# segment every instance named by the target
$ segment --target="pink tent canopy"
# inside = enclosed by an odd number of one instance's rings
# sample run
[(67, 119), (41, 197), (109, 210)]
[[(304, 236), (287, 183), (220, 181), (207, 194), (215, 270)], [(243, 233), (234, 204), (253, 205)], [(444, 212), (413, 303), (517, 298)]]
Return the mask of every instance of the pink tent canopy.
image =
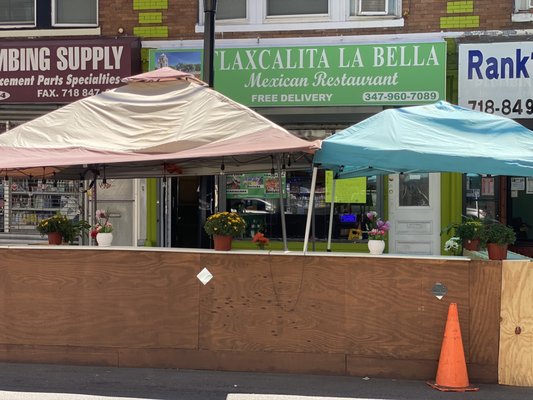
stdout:
[(228, 174), (271, 169), (274, 155), (292, 154), (293, 167), (300, 161), (309, 166), (312, 160), (311, 154), (320, 146), (319, 142), (310, 142), (299, 138), (250, 109), (213, 90), (192, 75), (168, 68), (159, 70), (126, 78), (127, 85), (70, 104), (0, 135), (0, 173), (15, 175), (18, 171), (40, 167), (43, 175), (77, 179), (105, 166), (108, 177), (137, 177), (160, 176), (167, 174), (208, 175), (218, 173), (223, 163)]

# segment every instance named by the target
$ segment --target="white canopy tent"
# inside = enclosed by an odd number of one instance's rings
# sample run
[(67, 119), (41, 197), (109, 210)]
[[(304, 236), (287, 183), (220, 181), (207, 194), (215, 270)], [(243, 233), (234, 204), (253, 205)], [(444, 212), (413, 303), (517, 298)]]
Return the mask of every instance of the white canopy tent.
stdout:
[[(294, 160), (302, 159), (303, 154), (311, 154), (320, 147), (318, 142), (310, 142), (299, 138), (250, 109), (209, 88), (192, 76), (169, 68), (163, 69), (125, 79), (128, 85), (80, 100), (15, 128), (0, 136), (0, 171), (8, 175), (16, 175), (37, 167), (40, 175), (77, 179), (90, 171), (99, 170), (105, 165), (108, 177), (148, 177), (174, 173), (178, 175), (207, 175), (219, 172), (223, 160), (226, 174), (257, 170), (269, 170), (272, 164), (271, 155), (294, 154)], [(311, 156), (305, 164), (310, 164)]]
[(70, 104), (0, 135), (0, 172), (5, 176), (27, 176), (58, 179), (89, 179), (98, 175), (110, 178), (132, 178), (193, 175), (237, 174), (246, 172), (271, 170), (274, 166), (289, 165), (284, 160), (291, 155), (291, 168), (296, 169), (311, 166), (313, 152), (319, 148), (319, 142), (310, 142), (299, 138), (250, 109), (211, 89), (192, 75), (168, 68), (158, 70), (125, 79), (126, 85)]

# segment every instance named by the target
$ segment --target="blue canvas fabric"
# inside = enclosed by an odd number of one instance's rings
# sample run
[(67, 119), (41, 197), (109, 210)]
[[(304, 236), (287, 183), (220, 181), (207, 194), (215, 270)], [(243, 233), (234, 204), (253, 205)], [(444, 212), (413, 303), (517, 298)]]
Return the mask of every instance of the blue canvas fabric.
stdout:
[(385, 110), (363, 121), (333, 135), (323, 141), (321, 149), (315, 153), (314, 163), (322, 168), (335, 170), (338, 178), (416, 172), (456, 172), (500, 175), (533, 176), (533, 132), (511, 119), (471, 110), (441, 101), (430, 105), (416, 106)]

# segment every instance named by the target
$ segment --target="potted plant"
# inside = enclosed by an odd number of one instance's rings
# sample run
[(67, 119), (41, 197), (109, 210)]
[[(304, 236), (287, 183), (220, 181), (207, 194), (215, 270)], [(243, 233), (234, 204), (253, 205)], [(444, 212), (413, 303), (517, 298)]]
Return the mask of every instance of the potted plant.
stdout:
[(512, 228), (497, 221), (490, 221), (483, 223), (480, 233), (480, 242), (487, 248), (489, 259), (496, 260), (502, 260), (507, 258), (507, 249), (509, 244), (513, 244), (516, 240), (516, 234)]
[(385, 247), (385, 243), (384, 239), (386, 235), (390, 228), (390, 224), (389, 221), (383, 221), (374, 210), (366, 214), (367, 220), (366, 226), (367, 226), (368, 243), (369, 253), (377, 255), (382, 254)]
[(96, 222), (91, 231), (91, 237), (96, 239), (99, 246), (110, 246), (112, 242), (113, 238), (113, 225), (109, 220), (110, 216), (108, 211), (102, 209), (96, 210)]
[(261, 232), (257, 232), (252, 239), (252, 242), (256, 243), (259, 249), (264, 250), (265, 248), (265, 246), (267, 246), (269, 242), (269, 239)]
[(459, 251), (461, 246), (461, 239), (458, 237), (456, 235), (445, 242), (444, 249), (446, 252), (450, 252), (453, 256), (459, 255)]
[(70, 220), (67, 216), (57, 212), (55, 215), (41, 220), (36, 227), (41, 235), (47, 235), (48, 237), (49, 244), (54, 244), (58, 245), (64, 242), (69, 243), (73, 243), (76, 238), (81, 234), (87, 232), (90, 226), (85, 220)]
[(64, 229), (62, 233), (63, 237), (63, 241), (72, 244), (80, 235), (84, 235), (88, 232), (90, 228), (90, 224), (84, 220), (68, 219), (66, 225), (65, 223)]
[(243, 218), (238, 215), (237, 213), (224, 211), (225, 212), (219, 212), (212, 215), (208, 218), (204, 226), (204, 229), (207, 234), (213, 237), (214, 245), (215, 250), (231, 250), (232, 237), (242, 236), (246, 228), (246, 224)]
[(459, 238), (464, 249), (468, 250), (472, 250), (476, 251), (480, 249), (480, 234), (483, 224), (483, 223), (480, 219), (471, 217), (465, 217), (462, 223), (458, 223), (450, 225), (446, 230), (447, 234), (454, 230), (454, 236)]

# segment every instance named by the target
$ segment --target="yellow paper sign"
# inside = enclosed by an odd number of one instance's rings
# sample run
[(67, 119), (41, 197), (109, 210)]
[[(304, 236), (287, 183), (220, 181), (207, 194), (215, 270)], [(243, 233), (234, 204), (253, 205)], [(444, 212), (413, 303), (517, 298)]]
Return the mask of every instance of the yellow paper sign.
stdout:
[[(366, 204), (367, 181), (367, 177), (356, 177), (358, 178), (337, 179), (335, 183), (335, 203), (351, 203)], [(333, 173), (332, 171), (326, 171), (326, 202), (330, 203), (332, 191)]]

